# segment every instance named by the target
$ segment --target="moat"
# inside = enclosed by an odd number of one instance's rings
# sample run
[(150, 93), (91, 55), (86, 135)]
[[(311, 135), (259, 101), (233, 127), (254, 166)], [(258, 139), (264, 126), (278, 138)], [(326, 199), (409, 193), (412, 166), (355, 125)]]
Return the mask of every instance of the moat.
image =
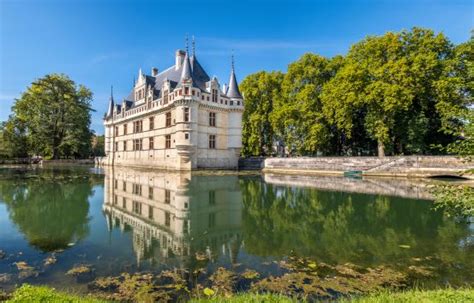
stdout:
[[(201, 172), (184, 173), (154, 172), (120, 168), (102, 170), (88, 167), (46, 167), (32, 169), (6, 168), (0, 169), (0, 289), (9, 290), (19, 283), (46, 284), (57, 288), (100, 293), (113, 299), (130, 299), (111, 277), (120, 277), (122, 285), (140, 272), (139, 284), (149, 282), (171, 301), (207, 287), (221, 293), (252, 290), (259, 291), (280, 291), (312, 298), (335, 297), (349, 293), (358, 293), (383, 287), (406, 288), (415, 286), (424, 288), (472, 286), (474, 282), (474, 226), (434, 210), (428, 181), (399, 179), (359, 179), (331, 177), (306, 177), (248, 173), (221, 172), (217, 173)], [(160, 283), (180, 286), (172, 289), (160, 289)]]

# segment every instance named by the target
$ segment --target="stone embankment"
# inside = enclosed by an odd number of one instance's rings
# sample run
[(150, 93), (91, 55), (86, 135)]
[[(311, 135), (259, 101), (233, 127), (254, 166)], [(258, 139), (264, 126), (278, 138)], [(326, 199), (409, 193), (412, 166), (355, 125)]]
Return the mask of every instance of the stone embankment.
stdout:
[[(396, 156), (394, 157), (310, 157), (288, 158), (270, 158), (254, 160), (253, 166), (257, 166), (258, 161), (261, 161), (261, 168), (264, 172), (294, 174), (338, 175), (342, 175), (346, 172), (360, 171), (363, 176), (411, 177), (457, 176), (470, 176), (463, 175), (465, 170), (474, 169), (474, 161), (467, 161), (454, 156)], [(241, 168), (247, 168), (251, 159), (241, 160)]]
[(426, 180), (419, 180), (411, 178), (373, 178), (369, 177), (357, 178), (344, 178), (340, 176), (303, 175), (300, 176), (283, 174), (264, 173), (264, 179), (266, 183), (275, 185), (288, 186), (311, 188), (322, 190), (366, 194), (375, 194), (387, 196), (394, 196), (406, 198), (421, 199), (429, 200), (433, 198), (430, 188), (432, 181)]

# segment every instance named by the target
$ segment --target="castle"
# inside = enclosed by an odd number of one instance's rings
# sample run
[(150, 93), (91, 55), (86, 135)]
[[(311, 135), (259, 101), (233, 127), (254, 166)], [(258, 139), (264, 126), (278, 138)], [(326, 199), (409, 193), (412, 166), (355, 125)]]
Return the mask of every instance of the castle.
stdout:
[(102, 165), (130, 166), (177, 170), (190, 170), (200, 168), (214, 168), (233, 169), (237, 168), (241, 147), (242, 115), (244, 108), (244, 100), (239, 90), (234, 70), (233, 59), (229, 85), (221, 87), (216, 77), (210, 78), (197, 59), (193, 46), (193, 53), (190, 57), (189, 51), (177, 50), (175, 56), (175, 65), (161, 72), (156, 68), (152, 68), (151, 75), (146, 75), (140, 70), (130, 95), (120, 103), (115, 104), (112, 93), (107, 112), (104, 117), (105, 135), (105, 156), (101, 161)]

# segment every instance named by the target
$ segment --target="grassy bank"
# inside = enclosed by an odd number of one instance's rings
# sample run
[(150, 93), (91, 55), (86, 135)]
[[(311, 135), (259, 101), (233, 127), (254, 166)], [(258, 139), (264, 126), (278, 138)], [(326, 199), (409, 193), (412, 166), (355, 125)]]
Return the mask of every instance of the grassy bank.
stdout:
[(26, 284), (15, 290), (11, 296), (6, 302), (9, 303), (41, 302), (50, 302), (73, 303), (105, 303), (109, 301), (107, 301), (94, 298), (61, 292), (49, 287), (43, 286), (33, 286)]
[[(383, 292), (361, 297), (354, 297), (341, 299), (339, 303), (400, 303), (411, 302), (415, 303), (474, 302), (474, 289), (444, 289), (442, 290), (412, 290), (400, 292)], [(6, 302), (8, 303), (31, 302), (51, 302), (82, 303), (100, 303), (111, 302), (104, 300), (62, 292), (45, 286), (33, 286), (25, 284), (17, 289)], [(259, 303), (263, 302), (272, 303), (293, 303), (302, 301), (276, 294), (264, 294), (242, 293), (229, 298), (219, 297), (192, 299), (190, 303)]]
[(406, 303), (404, 302), (413, 303), (443, 303), (450, 302), (454, 303), (461, 302), (474, 302), (474, 289), (442, 289), (438, 290), (412, 290), (400, 292), (383, 292), (371, 295), (355, 298), (350, 298), (342, 300), (341, 303)]
[[(451, 303), (474, 302), (474, 289), (461, 289), (457, 290), (451, 289), (445, 289), (441, 290), (412, 290), (400, 292), (383, 292), (361, 297), (354, 297), (341, 299), (339, 303)], [(280, 302), (284, 303), (301, 302), (294, 299), (280, 295), (241, 294), (230, 298), (223, 298), (197, 299), (190, 301), (193, 303), (244, 303), (248, 302), (252, 303), (269, 302), (267, 303)]]

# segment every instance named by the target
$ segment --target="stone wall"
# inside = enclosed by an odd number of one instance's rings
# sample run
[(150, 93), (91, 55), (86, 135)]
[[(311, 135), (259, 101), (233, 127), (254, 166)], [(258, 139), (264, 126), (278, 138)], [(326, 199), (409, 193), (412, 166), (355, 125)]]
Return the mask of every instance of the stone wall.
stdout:
[(325, 174), (332, 175), (339, 175), (349, 171), (362, 171), (364, 175), (385, 176), (404, 176), (425, 177), (443, 175), (460, 176), (464, 170), (470, 169), (474, 169), (474, 161), (467, 162), (457, 157), (451, 156), (398, 156), (396, 157), (313, 157), (289, 158), (265, 158), (263, 170), (270, 172), (303, 173)]
[(341, 176), (326, 176), (304, 175), (299, 176), (293, 175), (265, 173), (264, 178), (265, 182), (271, 184), (285, 186), (304, 187), (315, 188), (321, 190), (336, 191), (367, 194), (377, 194), (387, 196), (395, 196), (407, 198), (424, 199), (429, 200), (433, 198), (429, 190), (430, 184), (428, 179), (420, 180), (405, 178), (373, 178), (367, 177), (359, 178), (345, 178)]

